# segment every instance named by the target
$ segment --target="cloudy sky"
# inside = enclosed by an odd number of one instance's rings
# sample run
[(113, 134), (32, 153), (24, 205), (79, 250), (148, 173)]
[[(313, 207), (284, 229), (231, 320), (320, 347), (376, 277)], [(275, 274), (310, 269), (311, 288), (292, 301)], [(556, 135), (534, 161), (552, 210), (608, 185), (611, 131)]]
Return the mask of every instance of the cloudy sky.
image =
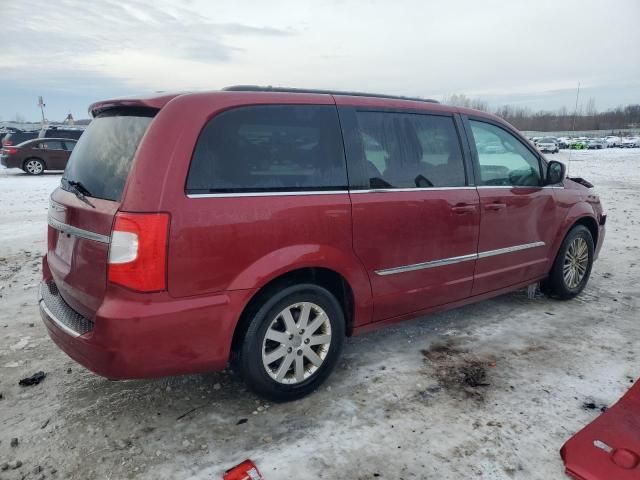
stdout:
[(38, 120), (37, 95), (44, 95), (49, 119), (59, 120), (71, 111), (76, 118), (85, 117), (88, 104), (99, 99), (157, 91), (214, 89), (233, 84), (251, 84), (346, 89), (441, 98), (456, 93), (483, 98), (493, 105), (510, 104), (549, 109), (573, 105), (577, 83), (581, 82), (584, 102), (593, 97), (599, 110), (640, 101), (640, 0), (539, 0), (535, 2), (481, 0), (381, 1), (271, 1), (59, 0), (0, 0), (0, 120), (11, 120), (18, 114), (30, 120)]

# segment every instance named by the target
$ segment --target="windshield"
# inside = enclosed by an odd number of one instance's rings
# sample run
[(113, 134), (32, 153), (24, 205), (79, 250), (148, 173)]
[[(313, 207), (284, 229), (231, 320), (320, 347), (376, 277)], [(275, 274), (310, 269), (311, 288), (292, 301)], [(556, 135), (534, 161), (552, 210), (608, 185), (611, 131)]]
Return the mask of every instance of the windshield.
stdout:
[(121, 109), (107, 111), (95, 118), (84, 132), (74, 148), (64, 174), (65, 179), (82, 185), (86, 192), (87, 196), (109, 200), (120, 201), (123, 189), (129, 173), (136, 150), (155, 113), (147, 109)]

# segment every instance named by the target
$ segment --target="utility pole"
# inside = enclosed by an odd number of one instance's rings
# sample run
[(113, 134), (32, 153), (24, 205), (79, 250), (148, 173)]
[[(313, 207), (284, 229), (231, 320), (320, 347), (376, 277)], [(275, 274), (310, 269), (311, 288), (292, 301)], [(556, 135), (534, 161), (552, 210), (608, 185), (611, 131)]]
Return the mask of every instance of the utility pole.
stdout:
[(42, 116), (42, 127), (45, 127), (46, 123), (45, 115), (44, 110), (45, 104), (42, 96), (39, 96), (38, 99), (38, 106), (40, 107)]

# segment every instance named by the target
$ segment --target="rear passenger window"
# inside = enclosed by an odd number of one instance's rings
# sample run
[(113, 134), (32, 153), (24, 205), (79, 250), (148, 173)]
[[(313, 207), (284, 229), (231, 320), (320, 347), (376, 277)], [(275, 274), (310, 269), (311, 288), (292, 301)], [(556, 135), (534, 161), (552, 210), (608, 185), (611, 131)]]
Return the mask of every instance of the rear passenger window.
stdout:
[(419, 114), (360, 111), (356, 113), (358, 128), (364, 151), (365, 163), (370, 188), (420, 188), (465, 186), (466, 180), (463, 159), (453, 118), (445, 116)]
[(332, 106), (252, 106), (233, 109), (215, 116), (204, 128), (197, 142), (187, 181), (187, 193), (229, 193), (283, 191), (334, 190), (347, 188), (346, 166), (336, 108)]
[(470, 119), (470, 124), (478, 155), (480, 178), (480, 185), (489, 186), (540, 186), (542, 180), (539, 160), (527, 147), (512, 134), (503, 129), (491, 124)]

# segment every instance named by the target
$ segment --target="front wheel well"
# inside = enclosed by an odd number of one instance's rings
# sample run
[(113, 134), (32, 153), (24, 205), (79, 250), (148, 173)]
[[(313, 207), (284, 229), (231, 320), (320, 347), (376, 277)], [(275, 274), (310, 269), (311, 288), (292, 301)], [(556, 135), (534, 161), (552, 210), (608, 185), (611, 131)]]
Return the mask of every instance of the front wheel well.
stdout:
[(571, 228), (575, 227), (577, 225), (584, 225), (590, 232), (593, 240), (594, 246), (598, 244), (598, 225), (595, 219), (591, 217), (582, 217), (573, 224)]
[(321, 267), (308, 267), (294, 270), (281, 275), (273, 279), (258, 290), (245, 307), (235, 328), (231, 348), (232, 355), (237, 352), (243, 341), (246, 330), (252, 318), (267, 297), (282, 289), (296, 284), (309, 283), (315, 284), (324, 288), (334, 295), (342, 308), (345, 318), (347, 335), (351, 335), (354, 312), (354, 303), (353, 292), (347, 280), (340, 274), (333, 270)]

